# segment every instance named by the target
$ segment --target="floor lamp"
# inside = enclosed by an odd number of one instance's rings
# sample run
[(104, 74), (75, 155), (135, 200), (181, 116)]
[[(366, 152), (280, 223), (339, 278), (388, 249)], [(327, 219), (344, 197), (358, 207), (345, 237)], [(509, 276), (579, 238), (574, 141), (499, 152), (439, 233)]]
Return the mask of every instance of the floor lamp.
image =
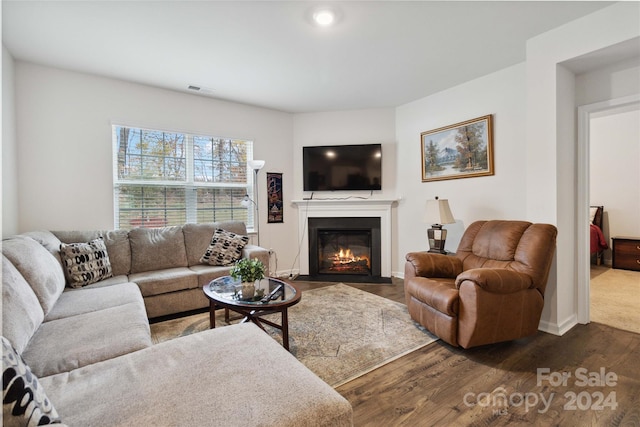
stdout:
[(265, 160), (249, 160), (248, 163), (249, 167), (253, 170), (254, 174), (253, 180), (254, 194), (255, 202), (253, 203), (255, 207), (254, 227), (256, 231), (257, 237), (257, 245), (260, 246), (259, 221), (259, 203), (258, 192), (257, 177), (259, 170), (263, 168), (265, 164)]

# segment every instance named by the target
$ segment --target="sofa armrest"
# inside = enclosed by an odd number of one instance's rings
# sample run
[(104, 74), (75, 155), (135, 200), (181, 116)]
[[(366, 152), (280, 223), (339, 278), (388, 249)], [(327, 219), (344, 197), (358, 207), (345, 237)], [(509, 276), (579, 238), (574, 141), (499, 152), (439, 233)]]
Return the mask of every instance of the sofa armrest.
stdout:
[(454, 278), (462, 272), (462, 261), (456, 257), (440, 254), (425, 252), (411, 252), (406, 255), (405, 276), (405, 280), (409, 277), (427, 277)]
[(489, 292), (500, 294), (508, 294), (518, 292), (533, 287), (533, 280), (529, 275), (511, 270), (500, 268), (476, 268), (467, 270), (459, 274), (456, 279), (456, 286), (459, 290), (464, 281), (469, 281), (485, 290)]
[(251, 259), (258, 259), (265, 265), (267, 276), (270, 272), (268, 271), (270, 258), (269, 250), (256, 245), (247, 244), (242, 251), (242, 258)]

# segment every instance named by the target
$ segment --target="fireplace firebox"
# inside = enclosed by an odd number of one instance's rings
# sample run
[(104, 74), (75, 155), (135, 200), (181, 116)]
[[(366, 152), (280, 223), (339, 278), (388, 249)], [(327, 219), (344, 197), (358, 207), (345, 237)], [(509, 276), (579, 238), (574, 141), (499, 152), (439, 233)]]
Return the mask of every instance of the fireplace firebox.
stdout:
[(316, 217), (308, 219), (309, 245), (309, 276), (303, 278), (309, 280), (363, 282), (386, 282), (390, 280), (381, 277), (381, 251), (380, 218), (374, 217)]
[(318, 274), (358, 274), (371, 275), (371, 230), (322, 230), (317, 233), (317, 238)]

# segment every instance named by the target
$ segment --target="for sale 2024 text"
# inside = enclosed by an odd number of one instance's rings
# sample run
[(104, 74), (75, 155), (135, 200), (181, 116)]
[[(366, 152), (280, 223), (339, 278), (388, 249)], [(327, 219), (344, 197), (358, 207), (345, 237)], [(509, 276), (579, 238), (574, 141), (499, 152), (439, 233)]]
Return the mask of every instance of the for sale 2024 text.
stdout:
[[(607, 372), (605, 368), (601, 367), (598, 371), (590, 371), (585, 368), (577, 368), (573, 373), (564, 371), (562, 372), (553, 372), (548, 368), (537, 368), (537, 385), (540, 386), (547, 384), (552, 387), (567, 386), (571, 385), (584, 389), (577, 392), (573, 390), (565, 392), (564, 397), (568, 400), (564, 405), (564, 410), (590, 410), (599, 411), (607, 409), (614, 410), (617, 408), (616, 392), (606, 390), (606, 388), (617, 386), (618, 377), (616, 373), (611, 371)], [(553, 398), (553, 392), (551, 398)]]

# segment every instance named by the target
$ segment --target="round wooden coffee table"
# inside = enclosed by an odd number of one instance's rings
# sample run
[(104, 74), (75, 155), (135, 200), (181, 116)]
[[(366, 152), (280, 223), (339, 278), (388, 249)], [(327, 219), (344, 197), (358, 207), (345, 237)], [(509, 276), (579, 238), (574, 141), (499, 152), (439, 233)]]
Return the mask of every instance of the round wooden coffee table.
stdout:
[[(282, 334), (284, 348), (289, 350), (288, 319), (287, 309), (301, 300), (301, 290), (293, 284), (276, 278), (266, 278), (259, 281), (258, 289), (264, 289), (264, 296), (260, 298), (256, 296), (250, 301), (240, 299), (240, 282), (227, 275), (215, 279), (203, 287), (204, 293), (210, 301), (210, 328), (215, 328), (215, 309), (225, 308), (225, 320), (229, 322), (229, 310), (238, 313), (244, 317), (240, 323), (251, 321), (265, 331), (264, 324), (268, 325), (280, 330)], [(273, 313), (281, 313), (281, 321), (280, 325), (262, 317)]]

